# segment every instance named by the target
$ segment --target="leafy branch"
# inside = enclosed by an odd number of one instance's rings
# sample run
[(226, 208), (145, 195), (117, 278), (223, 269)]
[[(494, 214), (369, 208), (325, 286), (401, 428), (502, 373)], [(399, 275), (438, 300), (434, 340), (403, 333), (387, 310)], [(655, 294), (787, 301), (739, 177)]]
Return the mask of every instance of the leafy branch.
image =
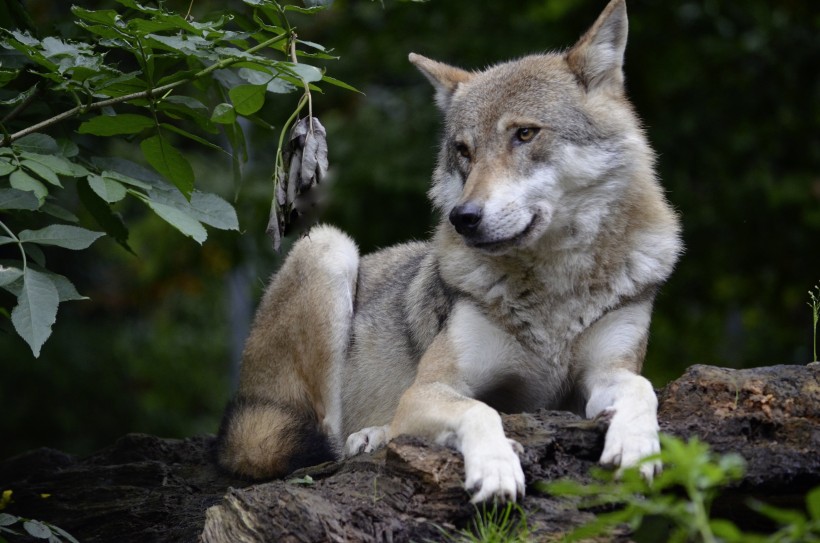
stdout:
[[(199, 80), (217, 70), (226, 68), (244, 60), (238, 56), (223, 59), (216, 63), (196, 73), (191, 77), (170, 83), (154, 88), (149, 88), (145, 90), (84, 105), (79, 105), (43, 121), (14, 133), (5, 136), (0, 143), (0, 147), (9, 146), (12, 142), (25, 136), (42, 130), (60, 122), (78, 115), (132, 101), (160, 96), (165, 97), (169, 91), (186, 84)], [(269, 47), (288, 38), (288, 35), (280, 35), (269, 39), (247, 50), (246, 54), (252, 54)]]
[[(16, 243), (20, 258), (0, 262), (0, 286), (18, 299), (9, 315), (16, 331), (38, 356), (56, 318), (59, 302), (82, 298), (68, 279), (47, 269), (45, 246), (82, 250), (105, 233), (129, 251), (127, 226), (117, 211), (130, 197), (200, 245), (208, 238), (206, 226), (224, 230), (239, 230), (239, 221), (232, 205), (216, 194), (197, 191), (194, 170), (181, 142), (189, 142), (230, 158), (236, 187), (242, 186), (242, 165), (249, 158), (242, 118), (272, 129), (259, 115), (269, 96), (304, 91), (293, 113), (280, 131), (271, 212), (281, 226), (288, 218), (293, 200), (276, 197), (286, 181), (281, 175), (286, 161), (297, 157), (301, 171), (316, 171), (312, 178), (318, 182), (327, 167), (323, 128), (310, 115), (309, 148), (285, 143), (284, 133), (292, 127), (319, 82), (352, 89), (303, 59), (334, 59), (320, 44), (299, 40), (287, 14), (311, 15), (321, 9), (279, 4), (276, 0), (243, 0), (244, 7), (197, 21), (191, 14), (176, 14), (161, 3), (155, 7), (132, 0), (117, 0), (121, 9), (90, 10), (74, 5), (75, 24), (85, 33), (82, 41), (52, 35), (40, 39), (21, 29), (0, 29), (0, 105), (11, 108), (0, 120), (0, 211), (4, 213), (0, 245)], [(138, 161), (103, 155), (111, 139), (120, 139), (139, 156)], [(78, 207), (97, 224), (98, 231), (79, 226)], [(43, 114), (43, 108), (62, 106), (57, 114)], [(296, 193), (310, 187), (299, 181)], [(228, 145), (217, 137), (223, 132)]]

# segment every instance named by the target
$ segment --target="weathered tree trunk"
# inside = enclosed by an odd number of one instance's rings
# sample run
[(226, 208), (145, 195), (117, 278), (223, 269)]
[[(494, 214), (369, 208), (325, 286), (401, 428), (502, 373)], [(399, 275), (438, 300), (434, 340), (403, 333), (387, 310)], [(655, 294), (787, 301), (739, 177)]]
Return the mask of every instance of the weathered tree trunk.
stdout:
[[(475, 511), (462, 487), (463, 461), (455, 451), (408, 437), (399, 438), (378, 453), (306, 469), (284, 480), (248, 486), (219, 472), (212, 462), (212, 436), (169, 441), (145, 435), (127, 435), (109, 448), (82, 459), (44, 448), (0, 463), (0, 489), (13, 489), (14, 502), (5, 512), (48, 521), (69, 531), (83, 542), (202, 541), (206, 542), (307, 541), (418, 541), (442, 539), (441, 531), (467, 526)], [(740, 452), (749, 465), (744, 479), (715, 504), (718, 512), (741, 523), (737, 499), (754, 494), (781, 505), (798, 506), (803, 493), (820, 481), (820, 364), (741, 370), (695, 365), (661, 392), (659, 414), (662, 430), (681, 437), (698, 436), (719, 452)], [(567, 476), (583, 481), (601, 452), (605, 423), (581, 419), (566, 413), (544, 411), (504, 417), (506, 432), (524, 446), (522, 462), (528, 483)], [(549, 542), (593, 515), (577, 509), (571, 501), (540, 495), (530, 487), (522, 504), (534, 539)], [(626, 534), (615, 534), (612, 541), (628, 541)]]

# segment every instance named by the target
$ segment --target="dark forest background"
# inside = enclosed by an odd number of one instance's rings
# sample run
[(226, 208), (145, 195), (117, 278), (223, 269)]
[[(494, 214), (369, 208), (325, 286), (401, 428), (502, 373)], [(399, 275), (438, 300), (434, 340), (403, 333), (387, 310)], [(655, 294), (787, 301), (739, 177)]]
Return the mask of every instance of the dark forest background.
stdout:
[[(626, 64), (627, 88), (658, 155), (658, 174), (683, 219), (686, 254), (657, 301), (645, 373), (659, 388), (697, 362), (732, 367), (808, 363), (812, 358), (812, 327), (807, 291), (820, 281), (820, 8), (815, 0), (687, 0), (629, 0), (630, 34)], [(82, 455), (130, 431), (176, 437), (214, 431), (235, 382), (239, 353), (263, 285), (280, 261), (264, 234), (277, 133), (248, 125), (251, 157), (242, 188), (232, 186), (229, 160), (205, 152), (196, 159), (197, 184), (235, 203), (242, 232), (213, 231), (202, 248), (141, 208), (121, 210), (130, 224), (132, 256), (108, 238), (79, 254), (49, 253), (50, 266), (70, 277), (90, 301), (63, 304), (52, 337), (37, 360), (6, 320), (0, 326), (0, 459), (33, 447), (51, 446)], [(329, 74), (363, 91), (359, 94), (333, 88), (314, 96), (314, 111), (327, 127), (332, 172), (320, 217), (347, 230), (366, 252), (404, 240), (426, 238), (434, 223), (424, 196), (434, 161), (439, 121), (428, 82), (406, 61), (410, 50), (471, 69), (532, 52), (569, 47), (591, 23), (606, 3), (602, 0), (553, 0), (493, 2), (336, 0), (330, 9), (316, 16), (293, 16), (300, 38), (330, 46), (341, 59), (324, 63)], [(25, 2), (41, 31), (72, 26), (68, 3), (32, 0)], [(278, 127), (294, 109), (297, 94), (269, 100), (263, 116)], [(192, 13), (196, 17), (224, 7), (223, 3), (195, 0)], [(113, 7), (110, 1), (78, 2), (87, 8)], [(165, 2), (186, 13), (190, 1)], [(110, 151), (127, 156), (134, 151), (124, 148)]]

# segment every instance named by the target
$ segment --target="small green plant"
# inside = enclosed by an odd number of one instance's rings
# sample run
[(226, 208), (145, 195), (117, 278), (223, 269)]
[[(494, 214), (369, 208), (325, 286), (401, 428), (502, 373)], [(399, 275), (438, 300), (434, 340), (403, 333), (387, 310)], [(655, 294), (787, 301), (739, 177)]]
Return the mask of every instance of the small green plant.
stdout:
[[(577, 541), (609, 532), (618, 525), (627, 524), (636, 535), (649, 526), (647, 520), (662, 517), (672, 524), (667, 539), (672, 542), (701, 541), (705, 543), (716, 543), (722, 535), (732, 528), (727, 521), (709, 519), (710, 506), (720, 487), (740, 478), (744, 470), (744, 461), (739, 455), (726, 455), (718, 458), (710, 452), (708, 446), (694, 437), (688, 442), (669, 436), (661, 435), (663, 449), (660, 454), (647, 457), (643, 462), (661, 459), (665, 470), (650, 484), (643, 479), (637, 469), (624, 470), (620, 480), (616, 480), (610, 471), (597, 469), (592, 473), (598, 482), (586, 485), (569, 480), (535, 484), (539, 490), (557, 496), (574, 496), (582, 498), (582, 507), (605, 509), (591, 522), (576, 529), (567, 536), (566, 541)], [(682, 495), (676, 491), (683, 489)]]
[(556, 496), (580, 497), (582, 507), (593, 509), (598, 513), (595, 520), (574, 530), (566, 536), (565, 541), (578, 541), (611, 532), (617, 526), (627, 525), (633, 533), (632, 539), (639, 542), (667, 541), (673, 543), (699, 542), (704, 543), (797, 543), (820, 542), (820, 486), (807, 494), (806, 501), (807, 516), (803, 512), (782, 509), (754, 500), (748, 502), (750, 508), (781, 527), (770, 535), (745, 533), (729, 520), (710, 518), (710, 509), (721, 488), (743, 477), (745, 462), (740, 456), (733, 454), (719, 456), (710, 451), (708, 445), (694, 438), (686, 442), (668, 435), (661, 435), (662, 453), (645, 458), (642, 462), (661, 459), (665, 470), (651, 483), (647, 483), (636, 468), (625, 470), (620, 480), (616, 480), (611, 472), (599, 469), (592, 472), (597, 482), (587, 485), (569, 480), (536, 483), (537, 490)]
[(736, 537), (726, 541), (742, 543), (820, 543), (820, 486), (807, 493), (805, 501), (808, 515), (801, 511), (778, 508), (756, 500), (750, 500), (749, 504), (752, 509), (779, 525), (779, 530), (768, 536), (763, 536), (738, 533)]
[(808, 292), (811, 301), (806, 304), (812, 309), (813, 325), (813, 360), (818, 361), (817, 350), (817, 334), (818, 320), (820, 320), (820, 284), (814, 286), (814, 290), (818, 292), (816, 295), (814, 291), (810, 290)]
[(519, 506), (513, 503), (509, 503), (501, 507), (494, 505), (490, 507), (483, 507), (477, 511), (472, 523), (472, 529), (463, 529), (457, 532), (450, 534), (441, 529), (444, 539), (449, 543), (527, 543), (530, 539), (529, 530), (525, 513)]

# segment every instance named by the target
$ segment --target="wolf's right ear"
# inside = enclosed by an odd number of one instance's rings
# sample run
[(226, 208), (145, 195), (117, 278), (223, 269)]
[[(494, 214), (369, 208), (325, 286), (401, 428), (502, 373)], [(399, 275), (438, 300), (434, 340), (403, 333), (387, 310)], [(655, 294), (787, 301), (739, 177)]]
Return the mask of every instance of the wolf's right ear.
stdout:
[(459, 84), (467, 82), (472, 78), (472, 74), (464, 70), (439, 62), (430, 59), (414, 53), (409, 53), (409, 59), (433, 85), (436, 91), (435, 99), (437, 104), (441, 110), (446, 111), (449, 106), (451, 99)]

